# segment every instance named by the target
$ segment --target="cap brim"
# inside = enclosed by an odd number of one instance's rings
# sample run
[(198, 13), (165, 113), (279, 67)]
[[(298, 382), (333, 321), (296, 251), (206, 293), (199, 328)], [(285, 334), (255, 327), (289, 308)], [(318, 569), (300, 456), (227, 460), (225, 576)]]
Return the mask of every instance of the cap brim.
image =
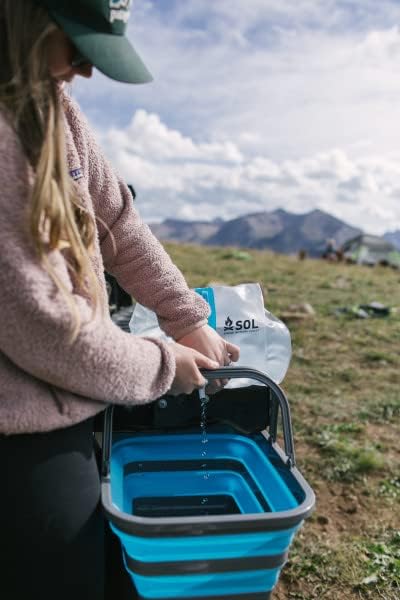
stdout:
[(107, 76), (117, 81), (129, 83), (146, 83), (152, 81), (153, 78), (137, 53), (129, 41), (125, 36), (95, 31), (57, 14), (52, 13), (54, 18), (76, 47), (89, 62), (100, 71)]

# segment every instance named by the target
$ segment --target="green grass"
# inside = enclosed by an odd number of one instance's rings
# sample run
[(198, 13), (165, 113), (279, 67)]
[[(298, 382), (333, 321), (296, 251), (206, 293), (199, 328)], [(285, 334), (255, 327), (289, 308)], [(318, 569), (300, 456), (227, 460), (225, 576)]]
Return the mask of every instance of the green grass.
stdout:
[(341, 542), (333, 546), (328, 542), (315, 539), (306, 539), (303, 533), (294, 542), (288, 563), (282, 576), (288, 590), (286, 598), (301, 600), (318, 600), (322, 597), (331, 600), (338, 598), (360, 598), (374, 600), (380, 598), (386, 600), (398, 600), (400, 591), (400, 531), (388, 530), (377, 535), (372, 539), (344, 536)]
[(389, 498), (395, 501), (400, 502), (400, 476), (396, 476), (398, 477), (393, 477), (389, 479), (383, 480), (380, 484), (378, 490), (378, 496), (383, 496), (381, 497)]
[(389, 591), (393, 589), (393, 593), (400, 594), (400, 530), (398, 531), (389, 531), (382, 535), (381, 539), (371, 541), (369, 540), (361, 540), (358, 545), (361, 554), (364, 558), (361, 572), (360, 574), (362, 578), (357, 582), (356, 587), (361, 590), (365, 591), (368, 598), (369, 593), (373, 594), (373, 588), (385, 588)]
[[(292, 336), (293, 356), (289, 371), (282, 385), (288, 396), (291, 406), (299, 468), (315, 489), (317, 500), (317, 511), (298, 534), (274, 596), (278, 600), (299, 599), (349, 600), (368, 599), (399, 600), (399, 535), (392, 527), (400, 522), (400, 450), (400, 272), (382, 267), (370, 268), (328, 263), (316, 260), (300, 261), (296, 258), (249, 250), (244, 253), (233, 248), (212, 248), (167, 244), (167, 250), (184, 273), (191, 287), (199, 287), (214, 283), (233, 285), (245, 282), (260, 282), (264, 292), (266, 307), (277, 316), (286, 315), (293, 304), (310, 303), (316, 316), (302, 320), (287, 321)], [(334, 313), (336, 309), (366, 303), (377, 301), (393, 308), (388, 318), (359, 319)]]
[(317, 446), (324, 461), (325, 478), (331, 480), (337, 480), (349, 482), (356, 481), (361, 476), (374, 471), (380, 471), (385, 466), (384, 456), (377, 444), (372, 444), (365, 441), (364, 428), (360, 423), (345, 423), (328, 425), (313, 433), (310, 440)]

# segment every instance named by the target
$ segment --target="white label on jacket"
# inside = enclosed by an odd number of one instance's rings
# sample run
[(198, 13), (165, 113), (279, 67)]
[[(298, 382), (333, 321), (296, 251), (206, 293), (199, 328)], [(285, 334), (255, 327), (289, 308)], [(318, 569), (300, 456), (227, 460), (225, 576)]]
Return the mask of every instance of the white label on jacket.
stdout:
[(83, 177), (83, 170), (81, 167), (77, 167), (77, 168), (72, 169), (69, 171), (70, 175), (74, 181), (78, 180)]

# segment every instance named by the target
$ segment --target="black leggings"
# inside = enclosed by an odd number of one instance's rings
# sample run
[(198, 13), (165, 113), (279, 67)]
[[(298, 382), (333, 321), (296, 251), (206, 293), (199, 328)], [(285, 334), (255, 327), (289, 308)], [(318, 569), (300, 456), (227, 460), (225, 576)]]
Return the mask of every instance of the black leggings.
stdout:
[(43, 434), (0, 436), (0, 596), (8, 600), (36, 600), (42, 598), (53, 598), (59, 600), (104, 600), (104, 524), (99, 505), (100, 489), (98, 471), (93, 446), (93, 418), (72, 427)]

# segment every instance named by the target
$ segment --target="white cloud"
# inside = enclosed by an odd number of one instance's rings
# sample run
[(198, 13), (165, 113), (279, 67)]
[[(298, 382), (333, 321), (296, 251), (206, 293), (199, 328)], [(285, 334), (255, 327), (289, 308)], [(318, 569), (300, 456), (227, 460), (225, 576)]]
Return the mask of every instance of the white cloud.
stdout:
[(109, 141), (118, 148), (126, 148), (131, 152), (143, 156), (150, 155), (155, 161), (172, 159), (177, 160), (181, 158), (206, 161), (223, 160), (238, 162), (242, 161), (242, 156), (237, 147), (232, 142), (194, 144), (192, 140), (178, 131), (169, 129), (162, 123), (158, 114), (149, 114), (143, 110), (137, 110), (131, 121), (124, 131), (113, 129), (108, 134)]
[(398, 161), (380, 156), (353, 160), (344, 151), (337, 149), (296, 160), (275, 161), (267, 157), (246, 155), (235, 143), (227, 141), (222, 145), (192, 139), (166, 126), (157, 115), (141, 110), (134, 115), (128, 128), (121, 130), (114, 128), (99, 133), (101, 142), (122, 176), (137, 189), (139, 210), (147, 221), (159, 220), (170, 217), (185, 219), (212, 219), (217, 217), (232, 218), (244, 213), (271, 210), (280, 207), (292, 212), (306, 212), (315, 208), (320, 208), (356, 226), (360, 226), (371, 232), (382, 233), (391, 227), (400, 227), (400, 217), (398, 207), (398, 191), (400, 187), (400, 154)]
[(400, 3), (396, 0), (277, 0), (171, 0), (167, 2), (137, 0), (129, 33), (136, 47), (155, 77), (154, 83), (144, 86), (124, 86), (99, 76), (76, 84), (77, 94), (116, 166), (137, 186), (146, 219), (163, 218), (171, 214), (185, 218), (229, 216), (278, 207), (299, 212), (318, 207), (371, 231), (381, 232), (400, 225), (400, 172), (398, 166), (400, 151)]

